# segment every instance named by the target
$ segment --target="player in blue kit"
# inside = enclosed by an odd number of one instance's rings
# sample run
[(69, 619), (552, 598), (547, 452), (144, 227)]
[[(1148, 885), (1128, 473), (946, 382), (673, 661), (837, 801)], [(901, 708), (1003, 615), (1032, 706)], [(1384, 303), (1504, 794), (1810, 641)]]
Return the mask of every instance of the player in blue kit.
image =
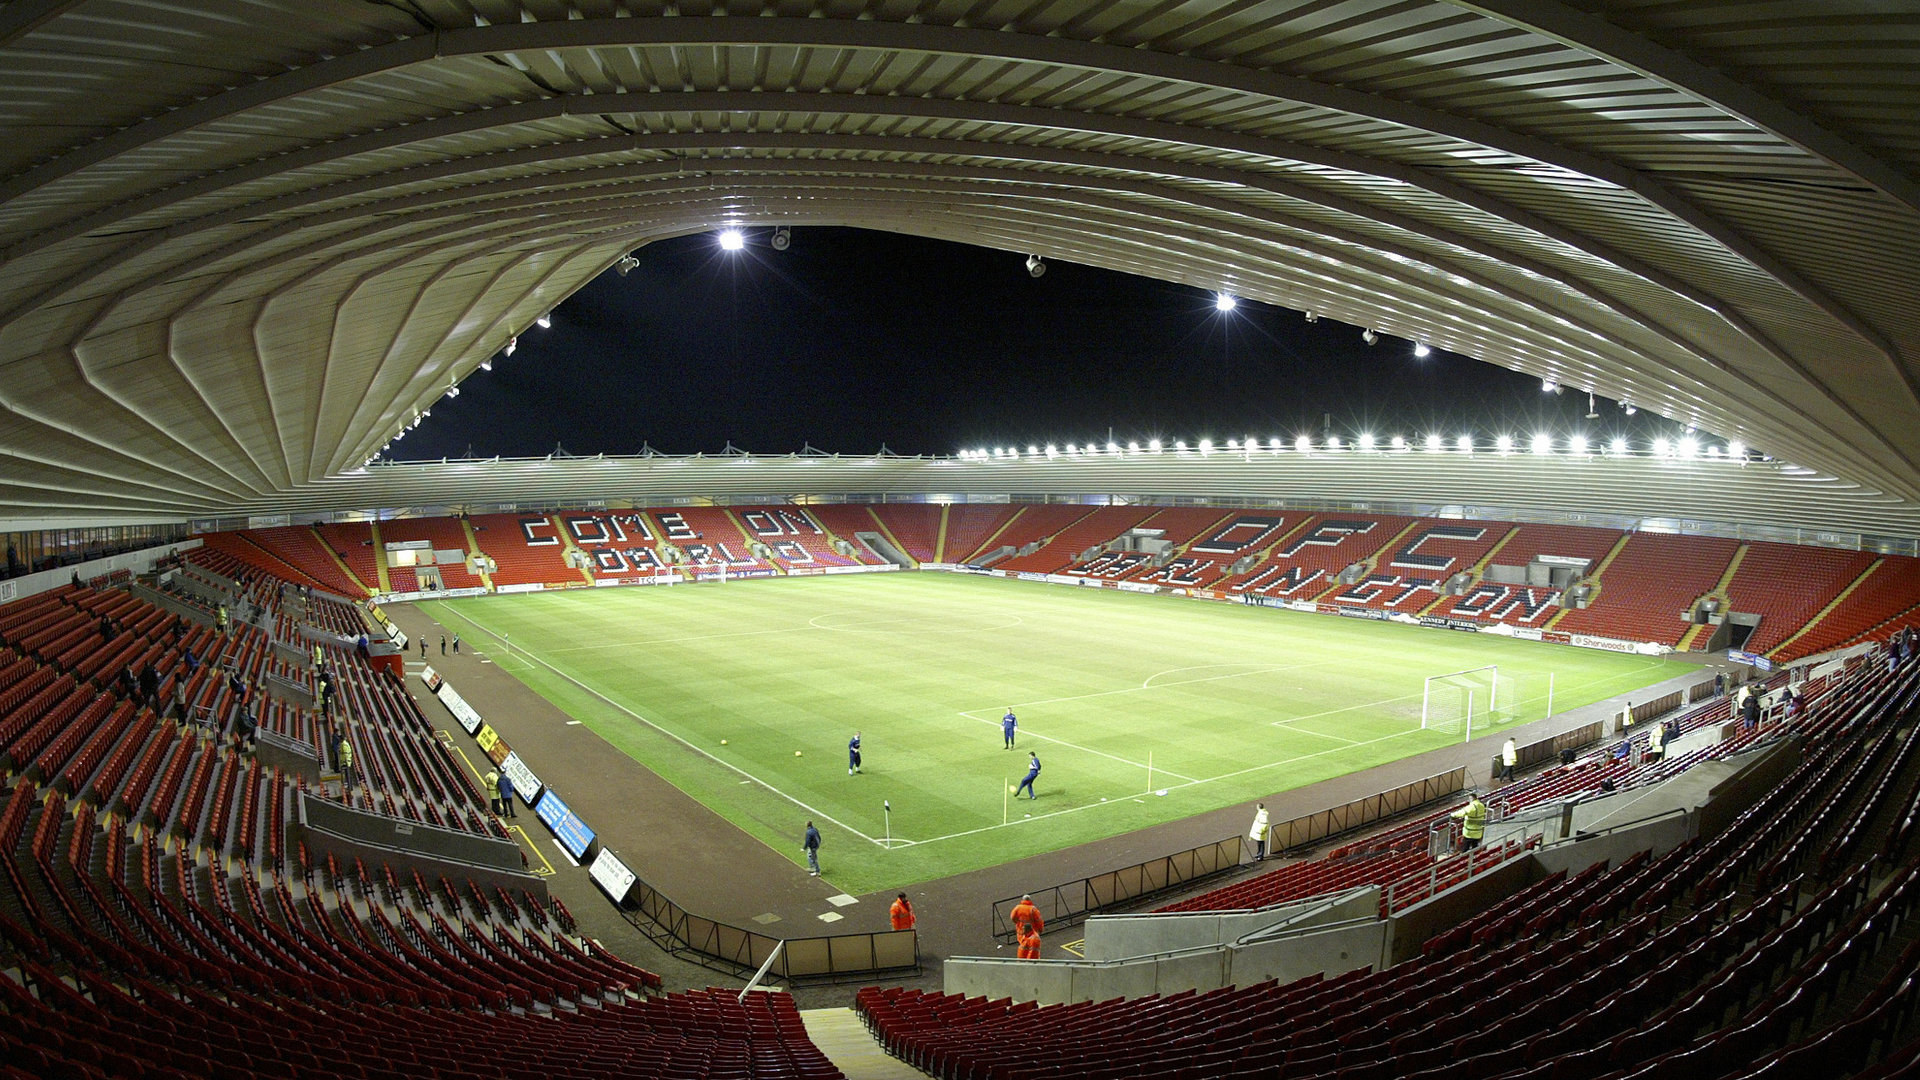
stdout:
[(1001, 722), (1006, 749), (1013, 749), (1015, 745), (1015, 737), (1017, 726), (1017, 720), (1013, 711), (1009, 707)]
[(861, 735), (857, 730), (848, 744), (849, 760), (849, 776), (861, 771), (862, 758), (861, 753)]

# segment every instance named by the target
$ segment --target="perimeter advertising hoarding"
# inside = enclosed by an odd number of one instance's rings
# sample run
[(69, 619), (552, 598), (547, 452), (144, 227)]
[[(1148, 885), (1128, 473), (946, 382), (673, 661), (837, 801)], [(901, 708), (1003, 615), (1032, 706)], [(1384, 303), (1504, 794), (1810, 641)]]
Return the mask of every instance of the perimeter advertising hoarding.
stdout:
[(617, 906), (626, 906), (627, 897), (637, 876), (609, 849), (603, 847), (589, 868), (591, 877), (610, 897)]
[(535, 807), (536, 814), (547, 825), (564, 848), (577, 860), (584, 859), (596, 838), (596, 834), (580, 820), (552, 789), (546, 789)]
[(530, 808), (536, 803), (544, 787), (541, 781), (524, 763), (515, 752), (510, 751), (500, 763), (500, 771), (510, 777), (516, 794)]
[[(482, 730), (489, 730), (484, 724), (480, 716), (458, 693), (451, 685), (441, 681), (436, 696), (456, 719), (468, 734), (477, 737)], [(483, 741), (483, 749), (487, 748), (487, 743)]]
[(1753, 666), (1763, 671), (1771, 671), (1773, 667), (1771, 660), (1761, 655), (1740, 650), (1728, 650), (1726, 655), (1729, 661)]

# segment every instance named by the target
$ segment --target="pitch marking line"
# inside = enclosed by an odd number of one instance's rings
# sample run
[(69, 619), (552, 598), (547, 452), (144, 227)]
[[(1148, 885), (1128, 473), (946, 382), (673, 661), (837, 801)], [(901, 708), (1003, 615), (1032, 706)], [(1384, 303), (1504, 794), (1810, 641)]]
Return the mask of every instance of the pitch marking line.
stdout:
[[(552, 672), (615, 709), (628, 715), (692, 751), (785, 799), (816, 817), (870, 843), (884, 847), (882, 841), (830, 816), (741, 768), (721, 759), (690, 741), (614, 700), (553, 664), (522, 648), (517, 655)], [(500, 639), (503, 635), (463, 613), (456, 616), (472, 626)]]
[[(1027, 729), (1021, 729), (1020, 734), (1050, 742), (1063, 747), (1080, 751), (1144, 770), (1148, 767), (1145, 763), (1134, 761), (1067, 741), (1031, 731)], [(959, 715), (996, 727), (1000, 726), (1001, 720), (997, 718), (990, 719), (977, 716), (967, 711), (958, 711)], [(1168, 769), (1157, 768), (1153, 771), (1184, 780), (1193, 779)]]
[(1276, 673), (1329, 665), (1342, 662), (1338, 660), (1327, 660), (1295, 665), (1266, 667), (1258, 669), (1177, 681), (1155, 686), (1148, 685), (1161, 676), (1181, 671), (1217, 667), (1226, 665), (1206, 665), (1169, 669), (1148, 677), (1140, 686), (1044, 699), (1015, 702), (1012, 707), (1016, 709), (1123, 694), (1136, 693), (1147, 690), (1247, 677), (1251, 675)]

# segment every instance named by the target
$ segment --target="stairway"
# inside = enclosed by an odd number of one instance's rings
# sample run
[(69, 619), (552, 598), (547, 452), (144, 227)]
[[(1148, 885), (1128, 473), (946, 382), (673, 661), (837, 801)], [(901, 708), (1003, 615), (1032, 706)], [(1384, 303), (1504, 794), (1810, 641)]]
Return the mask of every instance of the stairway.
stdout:
[[(563, 546), (563, 559), (571, 566), (576, 564), (572, 553), (583, 551), (574, 543), (571, 531), (558, 514), (548, 516)], [(592, 586), (595, 582), (591, 570), (584, 566), (580, 566), (577, 571), (585, 584)]]
[(852, 1008), (823, 1008), (799, 1011), (809, 1039), (850, 1080), (921, 1080), (930, 1075), (886, 1053)]
[(1862, 584), (1885, 564), (1885, 558), (1876, 558), (1874, 562), (1859, 575), (1844, 589), (1800, 628), (1768, 652), (1769, 658), (1779, 654), (1800, 637), (1809, 632), (1843, 604)]
[(495, 590), (489, 573), (480, 569), (485, 564), (475, 557), (483, 554), (478, 544), (470, 519), (463, 515), (459, 518), (466, 541), (469, 559), (469, 564), (479, 570), (478, 575), (484, 588), (490, 593)]
[(387, 594), (392, 593), (385, 550), (378, 522), (370, 520), (369, 525), (376, 572), (380, 593)]
[(374, 590), (368, 587), (351, 569), (335, 550), (325, 536), (314, 526), (308, 526), (315, 540), (327, 554), (346, 578), (367, 593), (371, 594)]

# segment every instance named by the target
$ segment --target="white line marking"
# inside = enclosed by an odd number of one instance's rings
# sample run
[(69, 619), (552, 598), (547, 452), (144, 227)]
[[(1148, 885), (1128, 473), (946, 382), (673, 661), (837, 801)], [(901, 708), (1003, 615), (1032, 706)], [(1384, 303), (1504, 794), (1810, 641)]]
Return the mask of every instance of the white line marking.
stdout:
[[(1284, 727), (1283, 730), (1298, 734), (1305, 734), (1338, 741), (1348, 745), (1355, 745), (1356, 741), (1327, 733), (1301, 728)], [(1278, 726), (1288, 723), (1288, 721), (1276, 721), (1273, 725)]]
[[(1150, 687), (1146, 684), (1159, 676), (1193, 668), (1176, 668), (1158, 673), (1139, 686), (1045, 699), (1017, 702), (1012, 705), (1015, 709), (1122, 694), (1137, 693), (1147, 689), (1156, 689), (1164, 687)], [(1251, 675), (1297, 670), (1340, 663), (1344, 661), (1331, 659), (1298, 665), (1275, 667), (1186, 680), (1166, 684), (1162, 686), (1179, 686), (1244, 677)], [(1213, 667), (1222, 665), (1203, 665), (1200, 667)]]
[(568, 720), (565, 726), (580, 726), (583, 721), (575, 720)]
[(576, 868), (581, 865), (560, 842), (557, 838), (550, 840), (560, 852), (565, 859)]
[[(615, 701), (588, 684), (523, 648), (519, 655), (579, 687), (584, 691), (713, 762), (763, 787), (769, 791), (852, 835), (880, 846), (881, 841), (833, 817), (738, 767), (717, 757), (688, 740)], [(463, 612), (455, 616), (485, 632), (501, 637), (499, 633)]]

